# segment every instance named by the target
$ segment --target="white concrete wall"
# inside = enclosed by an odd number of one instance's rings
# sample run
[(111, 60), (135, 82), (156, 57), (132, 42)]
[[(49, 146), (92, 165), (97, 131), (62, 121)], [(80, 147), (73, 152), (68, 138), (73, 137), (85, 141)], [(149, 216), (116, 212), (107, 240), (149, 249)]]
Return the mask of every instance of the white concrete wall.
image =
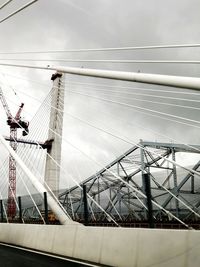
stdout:
[(0, 224), (0, 242), (8, 243), (52, 253), (103, 264), (118, 267), (145, 267), (149, 266), (176, 267), (200, 267), (200, 231), (188, 230), (171, 230), (118, 228), (91, 227), (77, 226), (72, 225), (64, 226), (36, 225), (10, 224)]

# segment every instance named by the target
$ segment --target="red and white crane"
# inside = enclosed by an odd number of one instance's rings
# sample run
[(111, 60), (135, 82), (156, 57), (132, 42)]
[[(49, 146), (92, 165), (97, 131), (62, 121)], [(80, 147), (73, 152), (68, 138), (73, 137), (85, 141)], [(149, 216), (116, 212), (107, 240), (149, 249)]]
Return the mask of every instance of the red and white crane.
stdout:
[[(21, 114), (24, 104), (22, 102), (15, 116), (12, 116), (9, 107), (5, 98), (1, 86), (0, 88), (0, 99), (1, 101), (7, 116), (7, 123), (10, 127), (10, 137), (9, 142), (10, 140), (10, 145), (15, 152), (17, 149), (17, 129), (20, 128), (23, 130), (22, 134), (24, 136), (28, 134), (28, 128), (29, 124), (28, 122), (21, 119)], [(16, 195), (16, 162), (14, 158), (10, 154), (9, 159), (9, 182), (8, 191), (7, 214), (9, 218), (14, 218), (16, 214), (16, 201), (15, 203)]]

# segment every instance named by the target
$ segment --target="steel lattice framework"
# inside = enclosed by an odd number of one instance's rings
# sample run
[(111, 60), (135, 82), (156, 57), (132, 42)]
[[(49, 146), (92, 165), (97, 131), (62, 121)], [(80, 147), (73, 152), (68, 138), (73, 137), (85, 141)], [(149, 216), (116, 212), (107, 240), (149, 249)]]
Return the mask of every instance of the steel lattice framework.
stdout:
[[(144, 206), (146, 199), (138, 193), (135, 193), (135, 188), (144, 194), (144, 182), (142, 178), (142, 171), (146, 171), (150, 174), (151, 182), (151, 189), (152, 199), (163, 207), (171, 212), (179, 218), (183, 220), (193, 220), (197, 219), (189, 209), (188, 209), (175, 198), (174, 195), (184, 202), (191, 208), (197, 212), (200, 205), (200, 182), (198, 177), (190, 172), (176, 167), (176, 165), (166, 162), (166, 158), (174, 160), (178, 157), (178, 153), (200, 153), (200, 146), (194, 145), (187, 146), (182, 144), (178, 144), (151, 142), (147, 142), (141, 141), (138, 146), (133, 147), (118, 158), (95, 174), (84, 181), (81, 185), (86, 185), (87, 192), (97, 203), (103, 207), (106, 212), (112, 215), (115, 219), (123, 221), (131, 220), (142, 221), (147, 220), (147, 212)], [(59, 199), (62, 204), (74, 220), (82, 220), (84, 216), (83, 201), (83, 196), (82, 191), (77, 185), (60, 194)], [(106, 216), (89, 198), (88, 200), (90, 215), (90, 220), (102, 221), (106, 220)], [(153, 210), (154, 218), (159, 221), (170, 219), (164, 212), (153, 205)], [(195, 165), (190, 168), (199, 172), (200, 160)]]
[[(11, 148), (16, 152), (17, 148), (17, 141), (16, 143), (17, 137), (17, 131), (20, 127), (23, 131), (24, 136), (28, 134), (28, 129), (29, 123), (21, 119), (21, 113), (24, 105), (22, 102), (15, 116), (12, 115), (8, 106), (7, 102), (3, 93), (2, 89), (0, 87), (0, 100), (6, 113), (7, 117), (7, 123), (10, 127), (10, 137), (9, 139)], [(8, 197), (8, 217), (10, 218), (14, 218), (16, 214), (16, 205), (15, 201), (16, 197), (16, 163), (14, 158), (11, 154), (9, 157), (9, 176)]]

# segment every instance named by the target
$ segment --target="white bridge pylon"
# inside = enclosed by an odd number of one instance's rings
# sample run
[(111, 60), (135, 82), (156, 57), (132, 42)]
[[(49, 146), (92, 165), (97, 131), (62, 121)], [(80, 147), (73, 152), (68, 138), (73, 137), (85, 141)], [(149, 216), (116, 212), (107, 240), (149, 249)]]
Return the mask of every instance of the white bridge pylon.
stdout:
[(51, 79), (53, 82), (52, 94), (51, 105), (50, 118), (49, 125), (48, 140), (52, 141), (50, 149), (47, 149), (46, 161), (45, 172), (45, 182), (54, 194), (58, 197), (59, 187), (60, 174), (61, 156), (62, 135), (63, 121), (64, 99), (64, 87), (63, 89), (64, 81), (64, 74), (57, 72), (52, 75)]

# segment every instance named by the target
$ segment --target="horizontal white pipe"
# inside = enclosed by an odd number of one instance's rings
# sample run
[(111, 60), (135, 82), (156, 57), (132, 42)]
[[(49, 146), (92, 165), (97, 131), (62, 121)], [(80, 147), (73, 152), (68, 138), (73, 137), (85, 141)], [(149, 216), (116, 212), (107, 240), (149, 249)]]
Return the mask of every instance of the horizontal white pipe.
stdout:
[[(44, 192), (48, 191), (45, 188), (32, 173), (27, 167), (21, 159), (16, 153), (6, 142), (2, 135), (0, 133), (0, 140), (1, 142), (9, 153), (10, 153), (19, 165), (30, 180), (35, 188), (37, 189), (39, 193), (43, 196)], [(59, 220), (61, 224), (65, 225), (70, 224), (77, 224), (77, 223), (72, 221), (64, 212), (57, 202), (53, 199), (51, 195), (47, 192), (48, 203), (54, 213)]]
[(167, 75), (153, 74), (140, 73), (130, 72), (118, 71), (102, 70), (96, 69), (78, 68), (74, 67), (52, 66), (37, 66), (16, 64), (0, 63), (0, 65), (4, 66), (21, 67), (25, 68), (42, 69), (52, 70), (70, 74), (86, 76), (100, 78), (120, 80), (136, 82), (141, 83), (154, 84), (159, 85), (176, 87), (195, 90), (200, 90), (200, 78), (192, 77), (187, 77)]

